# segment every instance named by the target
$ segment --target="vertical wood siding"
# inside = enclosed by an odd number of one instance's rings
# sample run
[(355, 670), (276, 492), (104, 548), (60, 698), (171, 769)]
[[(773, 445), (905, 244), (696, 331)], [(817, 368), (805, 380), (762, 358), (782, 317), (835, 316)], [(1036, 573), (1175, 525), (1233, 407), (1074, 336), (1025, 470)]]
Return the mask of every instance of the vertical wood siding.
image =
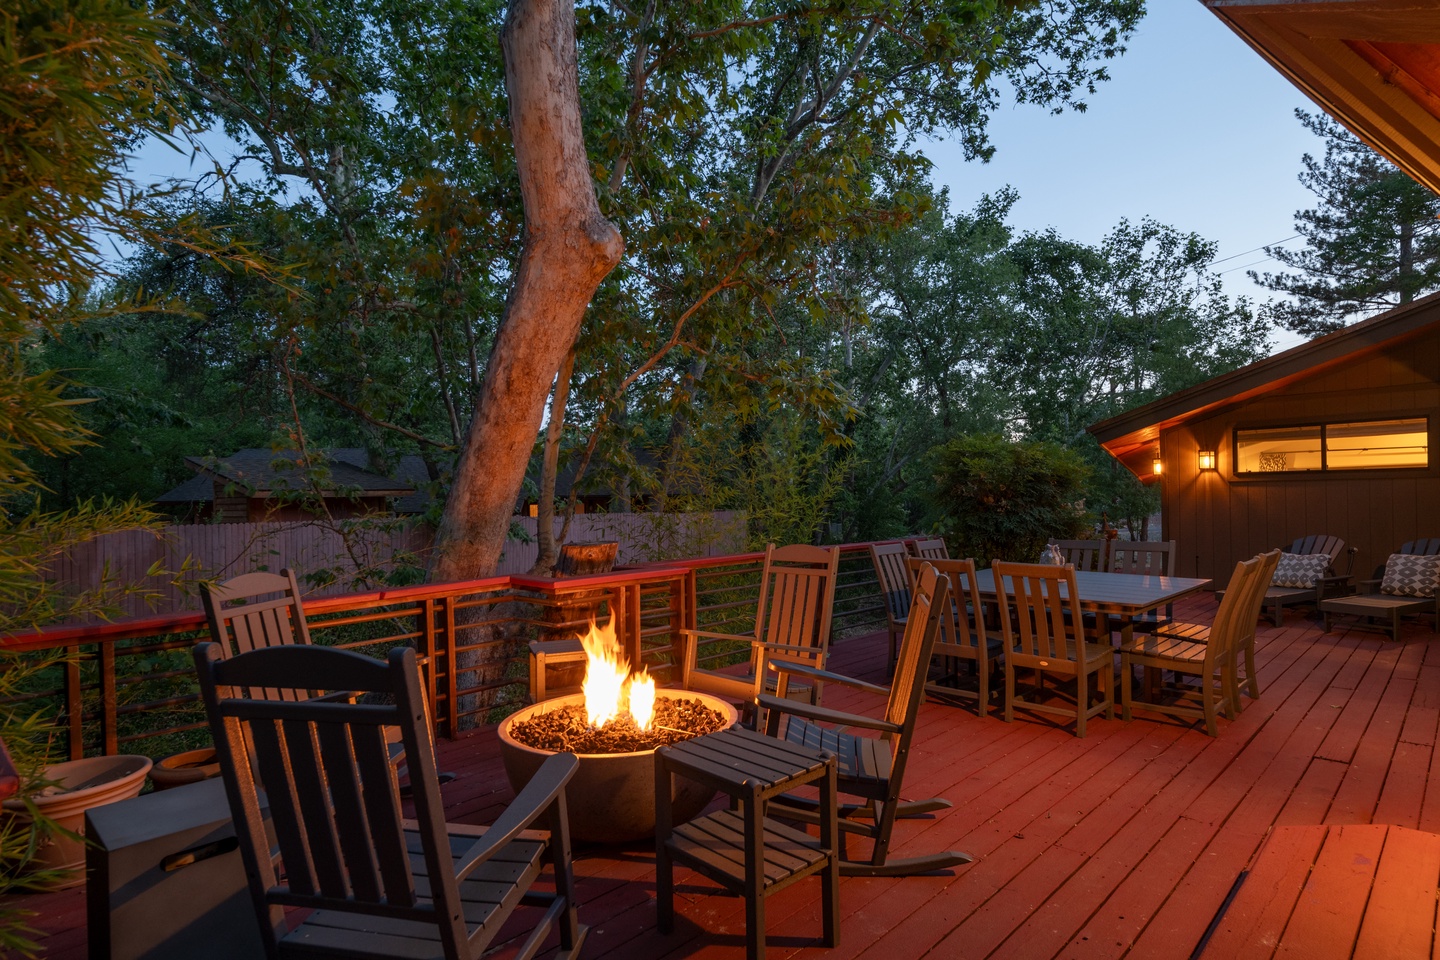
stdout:
[[(1167, 465), (1162, 488), (1164, 538), (1178, 540), (1177, 575), (1221, 578), (1239, 560), (1310, 534), (1336, 535), (1358, 550), (1353, 570), (1365, 578), (1405, 541), (1440, 534), (1440, 334), (1436, 332), (1290, 385), (1274, 392), (1163, 432), (1160, 452)], [(1259, 478), (1234, 474), (1232, 435), (1235, 427), (1391, 419), (1418, 415), (1430, 417), (1430, 467), (1425, 470), (1346, 472)], [(1196, 463), (1200, 448), (1218, 451), (1218, 470), (1200, 473)]]

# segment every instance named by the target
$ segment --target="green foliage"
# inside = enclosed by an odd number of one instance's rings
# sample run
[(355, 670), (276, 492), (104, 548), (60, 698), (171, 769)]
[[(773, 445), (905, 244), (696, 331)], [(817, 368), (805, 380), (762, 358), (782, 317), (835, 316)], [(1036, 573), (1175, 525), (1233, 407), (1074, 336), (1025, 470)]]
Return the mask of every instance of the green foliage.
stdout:
[(1282, 246), (1265, 247), (1266, 254), (1294, 272), (1261, 273), (1248, 271), (1250, 278), (1270, 290), (1287, 294), (1294, 299), (1274, 301), (1269, 312), (1275, 323), (1312, 338), (1440, 288), (1440, 198), (1408, 177), (1330, 117), (1297, 110), (1295, 115), (1306, 128), (1326, 142), (1322, 160), (1305, 154), (1299, 181), (1317, 197), (1317, 207), (1295, 212), (1295, 227), (1307, 245), (1295, 251)]
[(935, 451), (935, 498), (944, 518), (941, 527), (956, 556), (972, 556), (983, 567), (998, 559), (1034, 562), (1048, 539), (1072, 539), (1092, 528), (1080, 498), (1090, 471), (1078, 455), (1055, 444), (1042, 442), (1012, 442), (994, 434), (959, 437)]
[(0, 652), (0, 705), (0, 740), (8, 751), (21, 781), (20, 796), (26, 799), (30, 822), (20, 822), (8, 816), (0, 817), (0, 951), (7, 956), (38, 957), (40, 948), (31, 937), (35, 932), (27, 923), (34, 913), (9, 895), (43, 891), (60, 877), (56, 872), (26, 869), (39, 845), (61, 828), (28, 801), (29, 796), (46, 785), (43, 773), (48, 760), (54, 717), (43, 701), (17, 699), (48, 683), (48, 677), (63, 660), (55, 655), (36, 657)]

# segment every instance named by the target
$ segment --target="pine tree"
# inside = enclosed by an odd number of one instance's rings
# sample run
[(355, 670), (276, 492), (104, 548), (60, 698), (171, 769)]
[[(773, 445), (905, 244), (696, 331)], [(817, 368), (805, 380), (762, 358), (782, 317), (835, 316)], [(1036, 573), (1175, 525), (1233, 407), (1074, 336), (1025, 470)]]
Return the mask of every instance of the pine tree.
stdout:
[(1296, 110), (1297, 117), (1305, 127), (1326, 141), (1323, 160), (1306, 153), (1299, 181), (1320, 200), (1316, 207), (1295, 213), (1296, 230), (1308, 242), (1302, 250), (1266, 247), (1264, 252), (1295, 272), (1264, 273), (1249, 271), (1249, 276), (1262, 286), (1295, 298), (1271, 304), (1270, 319), (1291, 331), (1313, 337), (1341, 328), (1353, 318), (1360, 319), (1440, 288), (1440, 198), (1420, 186), (1329, 117)]

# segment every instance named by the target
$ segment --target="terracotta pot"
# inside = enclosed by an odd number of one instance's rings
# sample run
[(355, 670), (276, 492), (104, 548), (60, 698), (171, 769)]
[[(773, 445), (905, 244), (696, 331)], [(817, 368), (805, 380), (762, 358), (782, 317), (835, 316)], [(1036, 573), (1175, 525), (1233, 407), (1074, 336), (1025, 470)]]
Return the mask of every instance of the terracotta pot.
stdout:
[(220, 771), (215, 747), (205, 747), (168, 756), (156, 762), (149, 775), (155, 790), (162, 790), (197, 782), (218, 776)]
[[(73, 833), (83, 837), (85, 812), (90, 808), (139, 795), (152, 765), (151, 759), (141, 756), (122, 755), (88, 758), (53, 765), (46, 768), (45, 778), (58, 782), (57, 786), (30, 798), (42, 813)], [(58, 887), (72, 887), (84, 883), (85, 844), (83, 840), (59, 835), (50, 837), (40, 848), (31, 863), (33, 869), (64, 871), (66, 875)], [(21, 799), (13, 798), (2, 804), (10, 817), (27, 824), (30, 818)]]
[[(613, 843), (653, 838), (655, 825), (654, 750), (618, 754), (579, 754), (580, 766), (565, 790), (572, 839), (579, 841)], [(553, 751), (534, 748), (517, 741), (510, 733), (510, 726), (540, 713), (556, 710), (571, 704), (583, 704), (583, 694), (573, 694), (526, 707), (502, 721), (498, 729), (502, 758), (512, 789), (519, 793)], [(715, 796), (715, 789), (675, 776), (671, 802), (674, 823), (683, 823), (699, 814)], [(658, 695), (697, 699), (727, 717), (727, 728), (738, 720), (737, 710), (728, 703), (710, 695), (688, 691), (659, 691)]]

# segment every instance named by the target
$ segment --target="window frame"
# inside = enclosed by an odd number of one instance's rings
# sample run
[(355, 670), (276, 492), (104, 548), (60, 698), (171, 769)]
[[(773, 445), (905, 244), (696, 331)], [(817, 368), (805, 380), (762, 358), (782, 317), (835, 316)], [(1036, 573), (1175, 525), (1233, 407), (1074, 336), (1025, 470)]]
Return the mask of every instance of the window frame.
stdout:
[[(1328, 420), (1320, 422), (1235, 424), (1230, 428), (1231, 452), (1231, 473), (1236, 479), (1253, 480), (1324, 476), (1338, 474), (1373, 475), (1386, 472), (1419, 473), (1433, 472), (1436, 466), (1435, 458), (1430, 457), (1434, 424), (1429, 411), (1404, 414), (1394, 414), (1365, 419)], [(1425, 423), (1426, 449), (1426, 463), (1422, 465), (1392, 465), (1372, 467), (1332, 467), (1329, 462), (1329, 428), (1398, 422), (1407, 420), (1421, 420)], [(1251, 431), (1313, 428), (1320, 430), (1320, 468), (1313, 470), (1293, 469), (1266, 471), (1240, 469), (1239, 433)]]

